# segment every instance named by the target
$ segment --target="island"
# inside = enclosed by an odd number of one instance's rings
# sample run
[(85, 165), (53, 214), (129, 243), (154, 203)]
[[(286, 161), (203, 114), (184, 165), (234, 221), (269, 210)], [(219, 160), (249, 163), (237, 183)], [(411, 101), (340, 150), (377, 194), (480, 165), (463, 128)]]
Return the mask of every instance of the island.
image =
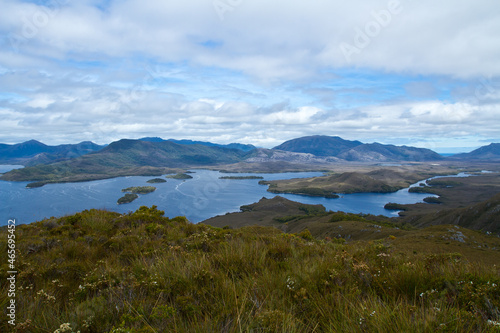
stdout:
[(440, 198), (436, 197), (427, 197), (422, 200), (425, 202), (431, 204), (442, 204), (443, 202)]
[(153, 178), (155, 179), (151, 179), (146, 182), (148, 183), (163, 183), (168, 182), (164, 179), (160, 178)]
[(166, 178), (175, 179), (181, 180), (192, 179), (193, 177), (185, 173), (178, 173), (174, 175), (167, 175)]
[(137, 196), (139, 195), (135, 194), (127, 193), (122, 197), (117, 200), (117, 202), (119, 205), (128, 203), (132, 202), (139, 197)]
[(126, 192), (134, 194), (147, 194), (155, 191), (156, 189), (156, 187), (150, 186), (139, 186), (135, 187), (131, 187), (123, 189), (122, 188), (122, 192)]
[(221, 176), (223, 177), (219, 177), (219, 179), (223, 179), (240, 180), (256, 179), (260, 179), (261, 180), (265, 178), (261, 176)]
[(384, 205), (384, 209), (391, 210), (401, 211), (405, 211), (408, 209), (405, 205), (396, 203), (388, 202), (390, 203), (388, 203)]
[(33, 182), (28, 184), (27, 183), (26, 188), (36, 188), (44, 186), (47, 183), (43, 182)]
[(347, 194), (356, 193), (388, 193), (395, 192), (403, 188), (407, 187), (421, 179), (431, 175), (419, 172), (403, 171), (397, 171), (390, 169), (378, 169), (368, 172), (365, 171), (353, 172), (331, 173), (321, 177), (289, 179), (266, 181), (260, 181), (259, 184), (264, 185), (268, 185), (268, 192), (280, 194), (283, 193), (298, 194), (312, 196), (319, 196), (329, 198), (337, 198), (339, 193)]

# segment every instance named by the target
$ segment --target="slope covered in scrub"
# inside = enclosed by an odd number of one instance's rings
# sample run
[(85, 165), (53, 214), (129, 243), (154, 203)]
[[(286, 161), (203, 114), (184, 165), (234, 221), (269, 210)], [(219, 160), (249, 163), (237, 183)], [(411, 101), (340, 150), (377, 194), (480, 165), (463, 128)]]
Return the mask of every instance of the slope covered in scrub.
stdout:
[[(425, 332), (439, 330), (458, 332), (496, 332), (500, 306), (499, 267), (468, 261), (465, 256), (455, 253), (416, 254), (404, 247), (399, 248), (396, 236), (371, 241), (347, 243), (327, 237), (318, 240), (306, 229), (294, 234), (286, 233), (272, 227), (217, 228), (202, 224), (192, 224), (182, 217), (168, 218), (154, 206), (150, 208), (144, 206), (135, 212), (123, 215), (101, 210), (91, 210), (57, 219), (49, 219), (27, 225), (19, 225), (16, 230), (17, 304), (15, 329), (2, 320), (0, 332), (53, 332), (58, 329), (74, 332), (375, 332)], [(0, 304), (5, 310), (7, 302), (7, 265), (5, 259), (2, 264)], [(0, 251), (7, 254), (6, 227), (1, 232)], [(333, 225), (337, 226), (343, 219), (339, 214)]]

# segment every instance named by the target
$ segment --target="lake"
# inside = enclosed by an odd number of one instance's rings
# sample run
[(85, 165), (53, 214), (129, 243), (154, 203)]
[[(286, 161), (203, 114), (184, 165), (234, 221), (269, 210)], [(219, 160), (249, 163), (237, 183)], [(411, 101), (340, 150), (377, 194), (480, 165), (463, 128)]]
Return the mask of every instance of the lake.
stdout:
[[(271, 198), (277, 195), (267, 192), (267, 186), (257, 184), (259, 179), (218, 179), (222, 176), (260, 176), (267, 180), (314, 177), (323, 175), (318, 172), (309, 172), (266, 174), (241, 173), (235, 174), (206, 170), (193, 170), (193, 179), (183, 180), (167, 179), (166, 183), (150, 184), (146, 181), (156, 177), (124, 177), (80, 183), (49, 184), (39, 188), (26, 189), (27, 182), (12, 182), (0, 181), (0, 214), (2, 218), (0, 225), (6, 225), (8, 219), (16, 218), (18, 224), (37, 221), (54, 216), (58, 217), (92, 208), (105, 209), (122, 213), (134, 211), (143, 205), (149, 206), (156, 205), (159, 209), (164, 210), (166, 216), (171, 217), (182, 215), (196, 223), (211, 217), (231, 212), (238, 212), (240, 206), (256, 202), (263, 197)], [(385, 194), (375, 193), (343, 194), (339, 199), (330, 199), (288, 194), (279, 194), (288, 199), (309, 204), (322, 204), (328, 210), (391, 216), (396, 216), (397, 212), (384, 209), (384, 205), (389, 202), (408, 204), (420, 202), (430, 194), (409, 193), (407, 188), (397, 192)], [(122, 189), (133, 186), (148, 186), (153, 185), (158, 189), (153, 193), (142, 195), (132, 203), (117, 206), (117, 200), (123, 196)]]

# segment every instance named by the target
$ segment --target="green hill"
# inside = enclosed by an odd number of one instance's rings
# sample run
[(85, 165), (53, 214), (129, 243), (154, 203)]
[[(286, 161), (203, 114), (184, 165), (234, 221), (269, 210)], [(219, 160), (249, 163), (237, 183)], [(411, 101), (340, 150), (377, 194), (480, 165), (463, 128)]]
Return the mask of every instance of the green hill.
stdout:
[(355, 147), (336, 156), (348, 161), (355, 161), (372, 162), (377, 161), (381, 162), (386, 161), (430, 161), (443, 160), (442, 156), (433, 151), (428, 149), (404, 146), (386, 145), (375, 143), (371, 144), (364, 144)]
[(302, 153), (309, 153), (318, 156), (336, 156), (344, 151), (348, 150), (357, 146), (362, 145), (362, 143), (358, 141), (353, 141), (345, 140), (339, 137), (315, 135), (316, 136), (310, 136), (293, 139), (285, 142), (280, 145), (273, 148), (274, 149)]
[(261, 184), (266, 185), (270, 185), (268, 191), (274, 193), (290, 193), (330, 197), (335, 193), (351, 193), (372, 192), (385, 193), (394, 192), (420, 180), (432, 176), (429, 173), (396, 171), (388, 169), (379, 169), (368, 172), (346, 172), (333, 174), (319, 177), (270, 181), (262, 181)]
[[(453, 236), (445, 229), (424, 230), (413, 239), (394, 234), (404, 231), (392, 228), (388, 237), (383, 225), (378, 240), (345, 242), (331, 237), (315, 238), (305, 229), (297, 233), (286, 233), (271, 227), (216, 228), (203, 224), (190, 224), (184, 217), (166, 218), (155, 206), (124, 215), (100, 210), (91, 210), (57, 219), (49, 219), (28, 225), (19, 225), (16, 230), (16, 325), (15, 329), (4, 320), (0, 321), (0, 331), (5, 332), (109, 332), (424, 332), (440, 331), (461, 332), (497, 332), (500, 303), (498, 256), (499, 240), (495, 237), (453, 228)], [(441, 242), (441, 236), (457, 237), (458, 233), (490, 244), (482, 252), (483, 261), (468, 259), (471, 252), (465, 244), (450, 238)], [(5, 310), (8, 302), (8, 262), (4, 259), (0, 272), (0, 303)], [(376, 229), (370, 221), (343, 221), (343, 216), (331, 215), (330, 228), (335, 231), (352, 223), (364, 224), (365, 229)], [(8, 253), (8, 228), (0, 228), (0, 252)], [(434, 247), (432, 254), (422, 253), (418, 250), (440, 242), (440, 247)], [(298, 208), (300, 212), (312, 216), (322, 212)], [(496, 260), (496, 266), (487, 260)]]
[(412, 224), (420, 227), (433, 225), (446, 224), (453, 224), (468, 228), (480, 230), (484, 230), (500, 234), (500, 192), (498, 194), (485, 201), (462, 208), (452, 209), (440, 209), (434, 213), (422, 214), (413, 214), (405, 217), (405, 221)]

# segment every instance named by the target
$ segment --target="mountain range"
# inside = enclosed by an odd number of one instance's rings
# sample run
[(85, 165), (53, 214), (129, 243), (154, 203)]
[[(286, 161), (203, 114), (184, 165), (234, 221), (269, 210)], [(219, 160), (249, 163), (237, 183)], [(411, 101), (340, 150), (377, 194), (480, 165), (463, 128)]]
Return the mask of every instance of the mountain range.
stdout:
[(491, 144), (479, 148), (475, 150), (468, 153), (464, 153), (458, 154), (451, 156), (451, 159), (466, 159), (489, 160), (500, 160), (500, 143), (491, 143)]
[(318, 135), (314, 136), (309, 136), (293, 139), (285, 142), (280, 145), (273, 148), (273, 149), (293, 152), (302, 153), (307, 153), (319, 156), (336, 156), (340, 154), (363, 144), (362, 142), (345, 140), (337, 136), (323, 136)]
[(138, 140), (152, 142), (161, 142), (168, 141), (173, 142), (178, 144), (189, 145), (193, 145), (197, 144), (205, 146), (216, 147), (226, 148), (233, 149), (238, 149), (246, 152), (257, 148), (250, 144), (232, 143), (224, 145), (210, 142), (200, 141), (196, 141), (184, 139), (180, 140), (175, 139), (171, 139), (165, 140), (161, 138), (157, 137), (145, 137)]
[(71, 159), (77, 157), (101, 150), (104, 146), (98, 145), (92, 142), (87, 141), (76, 144), (66, 144), (55, 146), (49, 146), (35, 140), (31, 140), (26, 142), (12, 145), (4, 144), (0, 144), (0, 164), (18, 164), (27, 166), (31, 166), (39, 164), (46, 164), (59, 161)]
[(138, 140), (123, 139), (112, 143), (97, 152), (91, 153), (72, 159), (49, 164), (34, 166), (13, 170), (3, 175), (0, 179), (20, 181), (38, 181), (41, 185), (52, 182), (69, 182), (111, 178), (119, 176), (139, 175), (158, 176), (175, 170), (172, 169), (200, 166), (235, 163), (243, 159), (246, 153), (240, 150), (199, 145), (182, 145), (169, 141), (153, 142)]
[(442, 160), (444, 157), (429, 149), (403, 146), (386, 145), (378, 143), (364, 144), (358, 141), (353, 141), (345, 140), (339, 137), (323, 136), (318, 135), (299, 138), (287, 141), (273, 149), (293, 152), (308, 153), (318, 156), (325, 157), (335, 157), (341, 160), (361, 162), (379, 162), (402, 161), (429, 161)]
[(184, 140), (164, 140), (160, 138), (145, 138), (138, 140), (123, 139), (102, 147), (89, 141), (73, 145), (49, 146), (34, 140), (14, 145), (0, 144), (0, 164), (24, 164), (26, 168), (12, 171), (2, 176), (4, 180), (69, 181), (107, 178), (126, 175), (158, 175), (164, 173), (166, 168), (180, 168), (218, 166), (239, 163), (253, 164), (282, 163), (301, 165), (328, 165), (341, 162), (414, 162), (448, 160), (500, 160), (500, 144), (492, 144), (468, 153), (446, 158), (429, 149), (404, 146), (385, 145), (378, 143), (365, 144), (358, 141), (345, 140), (339, 137), (321, 136), (308, 136), (287, 141), (273, 149), (257, 148), (251, 145), (237, 144), (221, 145), (198, 141)]

